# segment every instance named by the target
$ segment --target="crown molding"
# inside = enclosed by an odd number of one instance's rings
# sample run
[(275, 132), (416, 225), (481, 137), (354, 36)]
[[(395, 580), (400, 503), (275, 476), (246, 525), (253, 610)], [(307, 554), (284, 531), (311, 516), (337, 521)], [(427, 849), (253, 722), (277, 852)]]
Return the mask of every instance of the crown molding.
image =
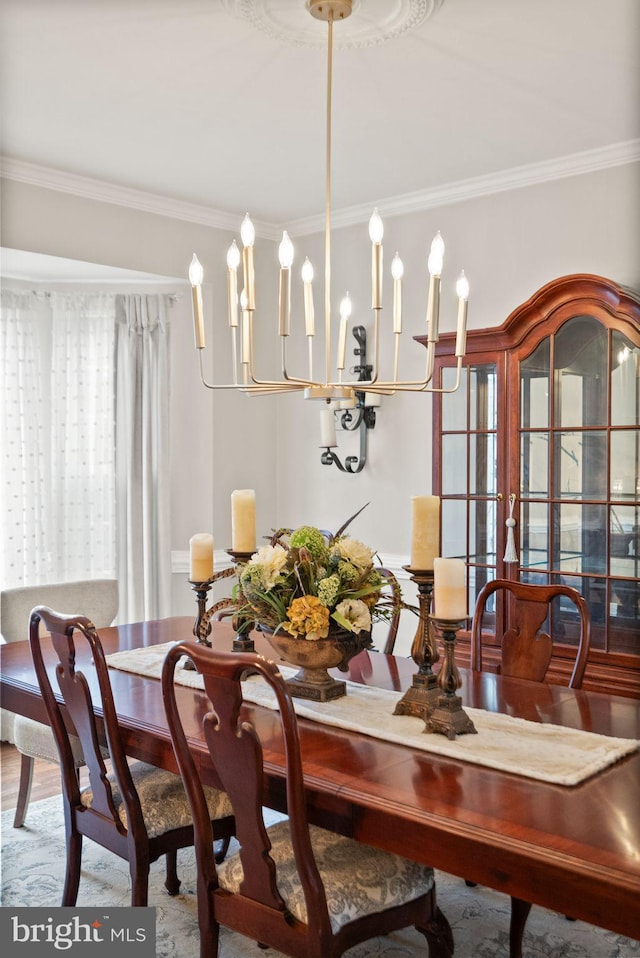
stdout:
[[(441, 186), (399, 195), (375, 202), (383, 216), (405, 215), (550, 181), (632, 163), (640, 160), (640, 138), (573, 154), (538, 163), (530, 164), (485, 175), (448, 183)], [(374, 203), (365, 203), (332, 211), (332, 228), (343, 228), (368, 222)], [(324, 213), (290, 222), (287, 227), (291, 235), (301, 236), (319, 232), (324, 228)]]
[[(385, 216), (405, 215), (550, 181), (632, 163), (640, 160), (640, 138), (608, 146), (450, 183), (377, 201), (376, 205)], [(201, 205), (69, 173), (9, 157), (1, 157), (0, 162), (0, 177), (97, 201), (109, 203), (234, 233), (238, 230), (238, 216)], [(283, 225), (296, 237), (322, 232), (324, 228), (324, 213), (282, 224), (253, 220), (257, 235), (263, 239), (280, 240)], [(332, 227), (337, 229), (368, 222), (373, 202), (332, 210)]]
[[(83, 198), (112, 204), (193, 223), (206, 227), (238, 233), (239, 216), (201, 205), (115, 184), (85, 176), (75, 174), (4, 156), (0, 160), (0, 177), (33, 186), (70, 194)], [(275, 240), (281, 238), (281, 233), (274, 224), (253, 219), (257, 237)]]

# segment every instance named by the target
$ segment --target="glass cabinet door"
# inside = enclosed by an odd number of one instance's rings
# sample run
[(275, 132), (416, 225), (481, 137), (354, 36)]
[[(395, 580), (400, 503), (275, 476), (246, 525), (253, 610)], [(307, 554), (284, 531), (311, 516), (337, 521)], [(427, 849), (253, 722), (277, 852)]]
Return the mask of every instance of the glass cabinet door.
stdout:
[[(441, 497), (442, 521), (442, 556), (462, 557), (468, 565), (469, 609), (474, 607), (477, 593), (488, 580), (495, 578), (499, 535), (497, 523), (498, 466), (497, 419), (498, 371), (496, 360), (487, 363), (475, 362), (463, 367), (460, 388), (441, 403), (441, 431), (439, 493)], [(455, 385), (456, 369), (445, 367), (442, 371), (442, 386), (446, 389)]]
[[(639, 630), (638, 541), (639, 430), (638, 426), (639, 350), (619, 332), (608, 329), (592, 315), (578, 315), (568, 320), (554, 333), (544, 338), (530, 355), (520, 360), (520, 579), (526, 582), (562, 582), (579, 590), (589, 605), (592, 621), (592, 648), (610, 652), (640, 652)], [(552, 613), (551, 631), (568, 645), (576, 644), (579, 626), (576, 612), (560, 602)]]

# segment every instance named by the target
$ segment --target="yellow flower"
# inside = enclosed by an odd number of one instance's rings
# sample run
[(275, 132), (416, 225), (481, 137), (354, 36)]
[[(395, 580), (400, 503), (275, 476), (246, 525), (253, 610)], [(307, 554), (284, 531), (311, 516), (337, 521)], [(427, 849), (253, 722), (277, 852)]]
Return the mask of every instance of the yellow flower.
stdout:
[(309, 640), (315, 640), (327, 637), (329, 632), (329, 611), (316, 596), (306, 595), (293, 600), (287, 611), (288, 621), (283, 623), (283, 628), (293, 635), (300, 635)]

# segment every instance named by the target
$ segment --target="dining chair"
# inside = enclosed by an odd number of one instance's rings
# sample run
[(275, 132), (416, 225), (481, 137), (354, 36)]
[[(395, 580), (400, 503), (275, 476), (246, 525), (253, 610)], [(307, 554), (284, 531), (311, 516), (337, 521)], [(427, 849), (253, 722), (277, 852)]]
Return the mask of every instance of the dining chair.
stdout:
[[(116, 579), (109, 578), (67, 582), (38, 586), (18, 587), (0, 592), (0, 631), (5, 642), (21, 641), (28, 638), (30, 612), (35, 605), (40, 604), (57, 608), (79, 608), (99, 627), (111, 625), (116, 616), (118, 608), (118, 584)], [(24, 824), (29, 803), (33, 778), (35, 758), (58, 763), (58, 752), (54, 738), (49, 726), (24, 716), (20, 716), (3, 709), (1, 715), (2, 740), (14, 743), (21, 757), (19, 788), (13, 826), (18, 829)], [(77, 769), (85, 765), (78, 739), (73, 739), (73, 746)]]
[[(216, 958), (220, 924), (294, 958), (334, 958), (358, 943), (413, 924), (426, 937), (431, 958), (449, 958), (453, 952), (453, 938), (447, 921), (436, 905), (434, 870), (308, 823), (298, 725), (291, 697), (276, 663), (256, 654), (219, 651), (184, 641), (167, 652), (162, 675), (163, 696), (175, 754), (191, 804), (194, 820), (201, 958)], [(203, 717), (203, 732), (212, 760), (234, 809), (240, 850), (216, 866), (211, 850), (212, 831), (194, 758), (188, 745), (176, 697), (174, 675), (179, 658), (190, 656), (202, 678), (212, 709)], [(263, 815), (263, 750), (257, 726), (242, 711), (244, 678), (255, 673), (270, 686), (275, 696), (286, 761), (286, 811), (288, 818), (266, 828)]]
[[(580, 626), (574, 662), (568, 684), (570, 688), (581, 689), (590, 648), (591, 636), (591, 618), (587, 602), (576, 589), (561, 583), (551, 584), (532, 584), (503, 579), (497, 579), (486, 583), (477, 596), (471, 631), (471, 670), (482, 671), (482, 628), (489, 598), (499, 592), (507, 593), (507, 630), (501, 638), (498, 674), (544, 682), (552, 658), (554, 643), (553, 636), (542, 629), (550, 615), (553, 600), (563, 598), (570, 600), (576, 608)], [(509, 958), (521, 958), (523, 934), (532, 904), (512, 897)]]
[[(130, 863), (132, 906), (147, 906), (150, 863), (166, 855), (166, 888), (170, 895), (178, 894), (180, 883), (177, 873), (177, 850), (193, 844), (194, 832), (189, 803), (179, 775), (140, 761), (128, 761), (121, 739), (108, 670), (99, 636), (91, 621), (84, 616), (66, 616), (40, 605), (30, 615), (29, 638), (36, 674), (60, 757), (65, 823), (67, 856), (62, 906), (74, 906), (77, 899), (81, 869), (83, 837), (88, 838)], [(228, 796), (216, 788), (206, 788), (203, 794), (211, 834), (227, 843), (234, 831), (233, 816)], [(47, 648), (48, 670), (43, 649), (40, 622), (49, 633), (56, 658), (55, 674), (67, 715), (65, 719), (50, 679), (50, 670), (55, 659)], [(89, 785), (80, 789), (71, 742), (72, 733), (79, 738), (88, 771)], [(108, 772), (103, 755), (102, 744), (107, 746), (112, 771)], [(96, 682), (99, 691), (94, 702), (91, 688)], [(77, 668), (77, 662), (87, 663), (85, 673)], [(102, 716), (101, 722), (97, 719), (96, 708)]]
[(502, 579), (496, 579), (485, 584), (478, 595), (473, 617), (471, 636), (471, 669), (482, 672), (482, 628), (488, 599), (500, 590), (507, 594), (507, 619), (508, 629), (500, 639), (500, 659), (498, 670), (500, 674), (537, 681), (544, 681), (553, 654), (554, 638), (542, 628), (550, 615), (552, 602), (556, 599), (564, 597), (573, 603), (577, 611), (577, 619), (580, 626), (574, 663), (568, 685), (575, 689), (581, 688), (590, 648), (591, 636), (591, 620), (588, 606), (582, 595), (575, 589), (562, 583), (550, 584), (532, 584)]

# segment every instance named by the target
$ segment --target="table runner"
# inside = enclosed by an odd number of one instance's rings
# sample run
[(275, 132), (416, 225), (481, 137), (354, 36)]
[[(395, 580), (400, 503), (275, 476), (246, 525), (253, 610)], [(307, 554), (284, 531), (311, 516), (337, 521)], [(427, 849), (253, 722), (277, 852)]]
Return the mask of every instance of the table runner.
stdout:
[[(479, 733), (462, 735), (451, 741), (441, 734), (424, 734), (424, 721), (415, 717), (392, 715), (401, 693), (347, 681), (347, 695), (331, 702), (318, 703), (294, 698), (295, 711), (299, 717), (440, 755), (564, 786), (576, 785), (639, 748), (640, 742), (632, 739), (617, 738), (567, 727), (533, 722), (505, 714), (464, 707)], [(107, 656), (107, 663), (113, 668), (159, 679), (166, 654), (175, 642), (120, 652)], [(261, 677), (253, 676), (244, 681), (243, 695), (247, 702), (275, 710), (275, 695)], [(197, 689), (204, 689), (203, 678), (198, 673), (184, 669), (180, 661), (176, 667), (175, 682)], [(279, 666), (284, 678), (294, 674), (296, 670)]]

